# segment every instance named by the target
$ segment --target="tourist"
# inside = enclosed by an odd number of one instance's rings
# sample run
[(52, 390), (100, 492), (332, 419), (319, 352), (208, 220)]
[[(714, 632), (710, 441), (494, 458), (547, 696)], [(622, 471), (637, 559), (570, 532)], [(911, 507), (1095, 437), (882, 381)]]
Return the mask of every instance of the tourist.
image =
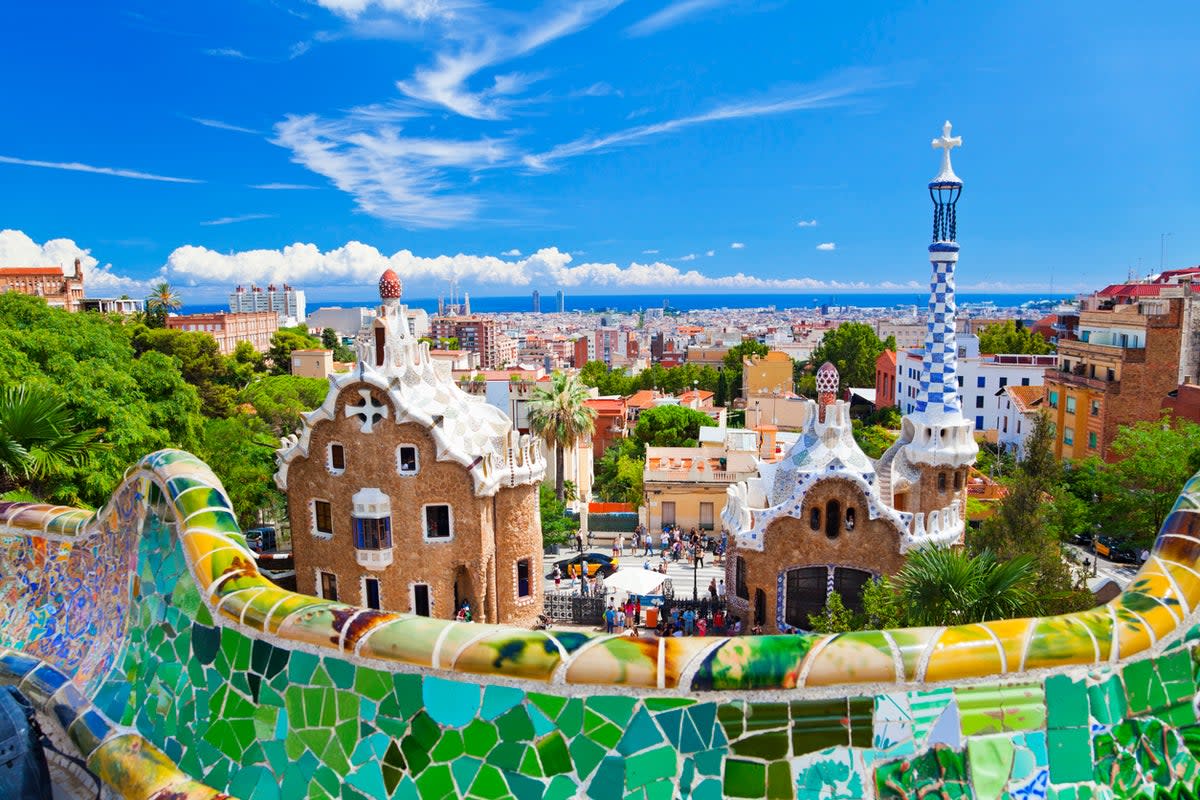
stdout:
[(718, 584), (717, 589), (717, 598), (722, 601), (725, 599), (726, 590), (725, 583), (723, 579), (721, 579)]
[(641, 625), (641, 607), (640, 596), (635, 598), (634, 611), (634, 621), (635, 625)]
[(553, 576), (555, 591), (558, 591), (560, 587), (562, 575), (560, 568), (556, 565), (553, 571)]
[(700, 637), (705, 637), (707, 634), (707, 622), (705, 618), (702, 617), (696, 621), (696, 635)]
[(581, 576), (581, 596), (585, 597), (589, 595), (589, 579), (585, 576)]
[(627, 617), (623, 608), (619, 606), (616, 608), (615, 621), (615, 633), (622, 633), (625, 629)]
[(718, 599), (718, 589), (716, 579), (717, 578), (713, 578), (710, 582), (708, 589), (710, 595), (713, 603), (715, 605)]
[(647, 532), (643, 532), (644, 556), (651, 556), (653, 553), (653, 536)]
[(697, 542), (697, 544), (693, 545), (693, 549), (694, 567), (697, 569), (704, 567), (704, 552)]
[(604, 616), (606, 628), (606, 632), (610, 634), (614, 633), (614, 627), (616, 620), (616, 613), (611, 603), (607, 608)]
[(725, 630), (725, 622), (723, 614), (721, 610), (717, 609), (714, 614), (713, 621), (713, 629), (716, 634), (724, 634)]
[(632, 620), (634, 613), (634, 604), (632, 598), (627, 597), (624, 606), (624, 614), (627, 619)]
[(696, 616), (695, 612), (689, 608), (684, 612), (683, 617), (684, 626), (686, 635), (690, 636), (693, 635)]

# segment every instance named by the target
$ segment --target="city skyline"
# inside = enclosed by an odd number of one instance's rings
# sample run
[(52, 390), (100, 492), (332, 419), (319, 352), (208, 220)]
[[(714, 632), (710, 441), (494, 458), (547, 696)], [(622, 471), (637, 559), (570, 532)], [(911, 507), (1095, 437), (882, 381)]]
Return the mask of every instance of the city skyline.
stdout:
[[(1196, 260), (1193, 141), (1197, 126), (1194, 41), (1200, 14), (1180, 3), (1149, 20), (1101, 3), (1080, 20), (1068, 4), (976, 10), (939, 2), (883, 12), (882, 7), (801, 9), (794, 4), (682, 0), (646, 7), (612, 0), (550, 3), (533, 12), (436, 0), (329, 0), (263, 3), (230, 0), (213, 6), (209, 17), (147, 4), (118, 10), (79, 5), (64, 27), (45, 8), (21, 7), (12, 13), (13, 46), (0, 59), (23, 80), (11, 92), (30, 117), (57, 123), (11, 127), (1, 150), (0, 265), (70, 263), (83, 256), (90, 294), (137, 293), (165, 277), (200, 302), (217, 302), (233, 284), (282, 282), (366, 298), (377, 275), (390, 266), (418, 296), (435, 296), (453, 275), (461, 289), (481, 295), (653, 293), (920, 291), (929, 200), (924, 191), (939, 159), (927, 146), (948, 116), (965, 140), (954, 161), (964, 180), (961, 291), (1074, 292)], [(51, 24), (63, 54), (35, 72), (19, 68), (34, 62)], [(1039, 30), (1055, 30), (1054, 48), (1027, 32), (1036, 18)]]

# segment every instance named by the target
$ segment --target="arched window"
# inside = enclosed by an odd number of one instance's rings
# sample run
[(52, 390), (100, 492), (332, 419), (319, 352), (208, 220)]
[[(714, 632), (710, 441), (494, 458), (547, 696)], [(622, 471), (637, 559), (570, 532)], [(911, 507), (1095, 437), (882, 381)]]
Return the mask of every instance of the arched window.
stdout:
[(841, 506), (838, 500), (828, 500), (826, 507), (825, 532), (828, 538), (835, 538), (840, 534), (841, 516)]
[(845, 514), (845, 527), (846, 531), (853, 531), (856, 524), (856, 511), (854, 507), (847, 507)]
[(942, 472), (938, 474), (937, 487), (939, 492), (944, 493), (947, 489), (947, 480), (946, 473)]
[(384, 357), (385, 331), (382, 324), (375, 326), (374, 330), (375, 358), (375, 366), (380, 367), (384, 366)]
[(962, 489), (962, 473), (957, 470), (954, 474), (953, 487), (956, 492)]
[(817, 531), (821, 529), (821, 511), (819, 507), (815, 506), (810, 509), (810, 526), (812, 530)]

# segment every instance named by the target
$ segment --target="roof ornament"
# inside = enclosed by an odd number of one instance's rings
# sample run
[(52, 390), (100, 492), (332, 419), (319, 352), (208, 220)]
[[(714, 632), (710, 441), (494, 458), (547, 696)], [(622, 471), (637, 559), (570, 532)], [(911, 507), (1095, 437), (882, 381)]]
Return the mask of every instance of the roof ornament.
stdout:
[(951, 150), (955, 147), (962, 145), (962, 136), (951, 136), (952, 123), (946, 120), (943, 127), (943, 133), (941, 137), (932, 140), (931, 144), (934, 149), (943, 149), (943, 155), (941, 169), (938, 176), (934, 179), (934, 183), (962, 183), (954, 172), (951, 163)]

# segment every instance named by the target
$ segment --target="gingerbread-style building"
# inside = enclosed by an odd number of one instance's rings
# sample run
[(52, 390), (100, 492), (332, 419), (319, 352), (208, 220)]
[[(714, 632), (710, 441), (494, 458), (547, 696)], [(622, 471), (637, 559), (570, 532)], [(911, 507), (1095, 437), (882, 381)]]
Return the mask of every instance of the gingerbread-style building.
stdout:
[(542, 544), (537, 492), (546, 466), (537, 442), (516, 432), (506, 414), (465, 393), (430, 360), (428, 348), (408, 330), (398, 277), (389, 269), (380, 279), (381, 304), (376, 319), (357, 338), (358, 361), (352, 372), (330, 375), (331, 390), (321, 407), (305, 415), (301, 430), (283, 441), (275, 482), (287, 493), (298, 588), (302, 592), (364, 606), (450, 619), (467, 603), (473, 620), (517, 624), (533, 623), (542, 607)]
[(723, 519), (732, 536), (726, 579), (731, 612), (772, 633), (808, 628), (810, 615), (818, 614), (835, 591), (849, 608), (861, 608), (861, 591), (871, 578), (899, 571), (910, 548), (960, 544), (964, 531), (966, 477), (978, 451), (970, 422), (962, 416), (956, 385), (957, 344), (955, 334), (956, 203), (963, 185), (950, 166), (949, 149), (962, 141), (947, 126), (933, 146), (945, 149), (941, 173), (928, 185), (935, 205), (934, 243), (929, 248), (933, 270), (920, 392), (916, 410), (903, 418), (900, 439), (874, 464), (854, 442), (848, 403), (836, 399), (838, 373), (828, 362), (817, 371), (818, 402), (805, 401), (801, 438), (778, 464), (760, 463), (757, 476), (730, 487)]

